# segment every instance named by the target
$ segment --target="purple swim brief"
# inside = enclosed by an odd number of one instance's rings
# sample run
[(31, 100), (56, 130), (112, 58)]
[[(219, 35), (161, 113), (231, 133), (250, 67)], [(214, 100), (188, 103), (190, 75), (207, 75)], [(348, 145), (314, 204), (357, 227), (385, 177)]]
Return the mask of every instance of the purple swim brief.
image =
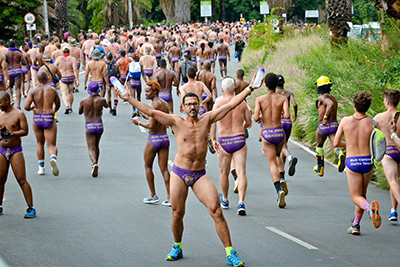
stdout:
[(4, 81), (4, 75), (0, 75), (0, 83), (1, 85)]
[(52, 81), (48, 81), (50, 82), (47, 82), (47, 86), (48, 85), (52, 87), (56, 88), (56, 84)]
[(22, 152), (22, 146), (20, 145), (15, 147), (9, 148), (5, 148), (1, 146), (0, 147), (0, 154), (1, 154), (5, 157), (7, 161), (10, 161), (11, 157), (15, 154), (19, 152)]
[(354, 157), (346, 158), (345, 164), (347, 168), (353, 172), (358, 173), (364, 174), (368, 173), (373, 169), (374, 165), (371, 160), (371, 156), (356, 156), (358, 157)]
[(90, 81), (92, 82), (96, 82), (98, 85), (100, 89), (101, 87), (101, 91), (103, 89), (104, 85), (103, 81)]
[(162, 54), (160, 53), (156, 53), (155, 56), (157, 58), (161, 58), (162, 56)]
[(141, 86), (141, 82), (140, 79), (138, 79), (130, 78), (129, 82), (132, 87), (135, 88), (139, 88)]
[(85, 127), (87, 131), (91, 133), (92, 134), (98, 135), (103, 133), (103, 124), (101, 120), (100, 122), (96, 122), (86, 123)]
[(80, 63), (76, 63), (76, 67), (78, 71), (80, 68)]
[(172, 96), (171, 92), (167, 92), (161, 91), (159, 93), (159, 98), (165, 100), (163, 101), (169, 102), (172, 98)]
[(292, 127), (292, 123), (291, 119), (289, 119), (281, 118), (281, 123), (282, 127), (284, 130), (286, 135), (290, 135), (289, 134), (291, 131)]
[(8, 70), (9, 76), (9, 78), (15, 78), (20, 76), (21, 74), (22, 76), (22, 72), (21, 68), (16, 68), (14, 69), (10, 69)]
[(28, 72), (29, 72), (30, 68), (29, 70), (29, 67), (23, 66), (21, 68), (22, 73), (25, 74)]
[(73, 83), (75, 81), (75, 77), (73, 76), (63, 76), (60, 81), (65, 84), (69, 84), (68, 85)]
[(400, 163), (400, 152), (395, 145), (388, 145), (386, 149), (386, 155), (390, 156), (390, 157), (398, 163)]
[(178, 62), (179, 61), (179, 57), (172, 57), (171, 60), (172, 63)]
[(282, 127), (278, 127), (280, 128), (267, 129), (263, 129), (262, 132), (262, 136), (264, 139), (264, 140), (276, 145), (280, 144), (285, 138), (285, 133)]
[(125, 83), (127, 77), (126, 74), (121, 74), (120, 77), (120, 81), (123, 83)]
[(195, 63), (197, 63), (197, 61), (196, 57), (191, 57), (191, 61)]
[(179, 176), (185, 183), (188, 186), (193, 186), (194, 183), (206, 174), (206, 173), (205, 169), (198, 171), (193, 171), (182, 169), (178, 167), (174, 164), (172, 168), (172, 172)]
[(227, 61), (227, 56), (225, 55), (219, 55), (219, 61)]
[(337, 122), (329, 122), (326, 126), (321, 123), (319, 124), (318, 128), (323, 135), (328, 136), (334, 134), (335, 134), (338, 129), (339, 123)]
[(32, 64), (31, 67), (31, 69), (38, 71), (39, 71), (40, 67)]
[(199, 59), (199, 63), (202, 64), (207, 60), (205, 59)]
[(33, 117), (33, 123), (40, 129), (47, 129), (51, 127), (53, 125), (54, 121), (54, 114), (34, 114)]
[(153, 69), (144, 69), (144, 72), (146, 76), (151, 77), (153, 74)]
[(169, 147), (170, 143), (167, 132), (164, 134), (158, 134), (150, 135), (148, 136), (148, 140), (156, 149), (165, 148)]
[[(204, 91), (202, 94), (202, 100), (205, 100), (207, 97), (207, 95)], [(211, 92), (212, 97), (213, 95), (213, 93)]]
[(215, 58), (211, 58), (208, 60), (212, 63), (216, 62), (215, 61)]
[(198, 115), (201, 116), (206, 113), (206, 110), (204, 106), (200, 106)]
[(237, 136), (225, 137), (220, 137), (219, 136), (218, 141), (221, 146), (226, 152), (231, 154), (241, 149), (246, 145), (245, 136), (246, 135), (235, 135)]

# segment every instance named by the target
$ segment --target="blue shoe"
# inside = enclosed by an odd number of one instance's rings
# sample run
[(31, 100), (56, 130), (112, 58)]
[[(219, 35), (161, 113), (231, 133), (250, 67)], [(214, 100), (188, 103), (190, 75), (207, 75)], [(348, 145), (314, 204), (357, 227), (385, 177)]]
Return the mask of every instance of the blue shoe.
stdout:
[(245, 266), (245, 263), (241, 260), (236, 251), (232, 250), (231, 251), (231, 255), (227, 256), (227, 265), (234, 266)]
[(28, 207), (28, 208), (24, 217), (25, 218), (29, 219), (32, 218), (36, 217), (36, 210), (32, 207)]
[(157, 195), (153, 196), (152, 197), (150, 193), (149, 197), (144, 198), (143, 201), (144, 203), (149, 204), (154, 204), (159, 202), (159, 199)]
[(228, 200), (224, 201), (223, 198), (223, 196), (221, 192), (219, 195), (221, 208), (226, 209), (230, 208), (229, 207), (229, 202)]
[(242, 203), (238, 205), (238, 209), (237, 213), (238, 215), (242, 215), (242, 216), (246, 215), (246, 211), (244, 203)]
[(0, 207), (0, 215), (4, 214), (3, 213), (3, 207)]
[[(398, 216), (397, 211), (395, 211), (391, 213), (388, 219), (390, 221), (398, 221)], [(1, 211), (0, 209), (0, 213), (1, 215)]]
[(174, 261), (179, 259), (183, 257), (183, 252), (181, 248), (179, 248), (179, 245), (174, 245), (172, 248), (171, 252), (167, 255), (166, 260), (169, 261)]

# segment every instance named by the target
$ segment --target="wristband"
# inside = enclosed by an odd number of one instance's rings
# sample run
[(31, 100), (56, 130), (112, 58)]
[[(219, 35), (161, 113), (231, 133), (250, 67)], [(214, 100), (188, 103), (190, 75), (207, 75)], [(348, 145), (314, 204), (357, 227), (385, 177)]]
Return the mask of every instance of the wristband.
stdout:
[(139, 119), (138, 124), (138, 126), (141, 126), (141, 121)]
[(251, 95), (252, 91), (249, 87), (248, 90), (249, 95)]
[(393, 138), (396, 136), (398, 136), (396, 132), (393, 132), (390, 137), (393, 141)]
[(249, 89), (251, 90), (252, 93), (254, 90), (254, 88), (250, 86), (249, 85)]

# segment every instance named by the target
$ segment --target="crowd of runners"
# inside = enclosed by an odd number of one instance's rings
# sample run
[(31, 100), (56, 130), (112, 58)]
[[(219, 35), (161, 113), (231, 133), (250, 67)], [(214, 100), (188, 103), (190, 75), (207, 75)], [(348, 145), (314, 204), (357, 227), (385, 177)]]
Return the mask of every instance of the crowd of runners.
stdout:
[[(268, 93), (256, 99), (254, 111), (247, 105), (245, 98), (261, 85), (244, 81), (244, 70), (237, 70), (236, 79), (227, 76), (228, 62), (234, 57), (240, 60), (250, 34), (251, 25), (242, 21), (237, 23), (215, 24), (138, 26), (132, 29), (110, 27), (99, 34), (92, 31), (81, 32), (76, 39), (66, 32), (62, 38), (54, 35), (47, 38), (38, 35), (20, 45), (11, 40), (6, 44), (0, 39), (0, 153), (0, 211), (1, 215), (4, 190), (10, 164), (28, 205), (25, 218), (36, 217), (31, 188), (26, 178), (25, 165), (20, 138), (28, 134), (28, 124), (24, 111), (33, 111), (33, 129), (37, 142), (38, 175), (45, 175), (45, 143), (48, 148), (53, 176), (59, 176), (56, 141), (57, 137), (57, 112), (61, 109), (66, 116), (76, 110), (85, 117), (86, 139), (91, 162), (91, 175), (97, 178), (99, 171), (99, 145), (103, 130), (102, 116), (106, 108), (113, 117), (117, 115), (119, 98), (132, 105), (132, 123), (148, 129), (148, 141), (144, 150), (145, 171), (150, 193), (142, 202), (152, 204), (160, 202), (154, 186), (153, 163), (156, 155), (168, 195), (161, 205), (172, 206), (172, 230), (175, 244), (165, 259), (176, 260), (182, 257), (183, 218), (189, 186), (208, 210), (215, 223), (217, 232), (226, 249), (228, 266), (245, 266), (232, 246), (229, 230), (221, 209), (228, 209), (229, 174), (235, 178), (234, 192), (238, 194), (237, 215), (246, 215), (245, 198), (247, 187), (246, 167), (248, 130), (255, 122), (260, 123), (259, 140), (270, 166), (271, 178), (277, 194), (277, 206), (284, 209), (289, 191), (285, 176), (285, 168), (289, 176), (295, 175), (298, 159), (290, 153), (287, 143), (291, 134), (292, 124), (296, 121), (298, 106), (293, 93), (284, 89), (285, 77), (272, 73), (265, 75), (262, 82)], [(355, 114), (338, 123), (337, 114), (338, 102), (331, 93), (332, 85), (328, 77), (322, 76), (316, 82), (317, 91), (320, 95), (316, 103), (320, 121), (316, 134), (317, 144), (315, 174), (324, 176), (324, 141), (329, 138), (338, 161), (338, 172), (346, 170), (351, 197), (356, 206), (353, 221), (348, 230), (348, 234), (360, 234), (360, 221), (365, 210), (376, 228), (380, 227), (379, 203), (366, 201), (366, 191), (373, 172), (369, 140), (374, 122), (365, 115), (373, 98), (369, 92), (359, 92), (353, 98)], [(385, 133), (388, 149), (382, 163), (391, 188), (392, 208), (389, 220), (397, 221), (397, 204), (400, 199), (400, 187), (398, 183), (400, 156), (400, 140), (397, 134), (397, 106), (400, 100), (400, 91), (385, 91), (385, 106), (388, 111), (375, 117), (377, 127)], [(217, 153), (220, 170), (220, 194), (206, 173), (206, 157), (208, 152)], [(177, 151), (171, 173), (168, 168), (170, 142), (167, 132), (169, 126), (176, 138)], [(74, 92), (79, 92), (79, 86), (90, 95), (74, 105)], [(179, 110), (173, 110), (173, 87), (180, 98)], [(218, 95), (216, 69), (221, 77), (222, 95)], [(143, 84), (145, 98), (151, 101), (150, 106), (141, 102)], [(79, 82), (80, 70), (85, 72), (83, 87)], [(26, 98), (22, 107), (21, 98)], [(235, 54), (231, 56), (231, 45)], [(346, 157), (342, 148), (346, 148)]]

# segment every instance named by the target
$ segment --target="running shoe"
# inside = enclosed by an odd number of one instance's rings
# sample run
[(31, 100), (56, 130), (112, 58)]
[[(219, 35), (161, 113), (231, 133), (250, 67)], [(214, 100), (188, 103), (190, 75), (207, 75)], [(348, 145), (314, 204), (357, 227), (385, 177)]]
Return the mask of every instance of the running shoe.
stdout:
[(360, 235), (360, 225), (358, 224), (353, 226), (351, 223), (351, 226), (348, 228), (347, 233), (349, 234), (356, 235)]
[(44, 175), (45, 173), (45, 167), (38, 166), (38, 169), (37, 174), (40, 175)]
[(249, 138), (249, 133), (247, 127), (245, 130), (245, 137), (246, 139)]
[(341, 149), (337, 149), (335, 152), (336, 155), (337, 153), (338, 163), (338, 168), (337, 166), (338, 172), (343, 172), (345, 168), (345, 156), (342, 150)]
[(391, 213), (388, 219), (390, 221), (398, 221), (398, 216), (397, 211), (395, 211)]
[(68, 105), (65, 109), (64, 115), (65, 114), (69, 114), (69, 111), (70, 109)]
[(215, 149), (213, 145), (213, 142), (209, 136), (208, 146), (210, 153), (215, 154), (216, 153)]
[(4, 214), (3, 213), (3, 207), (0, 207), (0, 215)]
[(234, 266), (245, 266), (245, 263), (241, 260), (236, 251), (232, 250), (231, 249), (231, 254), (227, 256), (227, 265)]
[(234, 190), (233, 191), (234, 193), (238, 193), (238, 179), (236, 179), (235, 182)]
[(224, 201), (223, 198), (223, 196), (221, 192), (219, 195), (220, 200), (220, 204), (221, 208), (226, 209), (230, 208), (229, 207), (229, 202), (228, 200)]
[(242, 215), (242, 216), (246, 215), (246, 211), (244, 203), (242, 203), (238, 205), (238, 209), (237, 213), (238, 215)]
[(289, 176), (293, 176), (295, 173), (295, 169), (298, 159), (295, 157), (291, 156), (288, 162), (289, 166), (289, 170), (288, 172)]
[(92, 177), (97, 177), (98, 175), (98, 171), (99, 167), (98, 164), (94, 164), (92, 167), (91, 173)]
[(73, 112), (72, 108), (69, 108), (69, 113), (73, 113)]
[(153, 196), (152, 197), (150, 193), (149, 197), (144, 198), (143, 201), (144, 203), (149, 204), (154, 204), (159, 202), (159, 199), (157, 195)]
[(286, 206), (285, 199), (285, 192), (281, 190), (280, 190), (278, 194), (278, 196), (277, 203), (279, 208), (284, 208)]
[(25, 218), (29, 219), (32, 218), (36, 217), (36, 210), (32, 207), (28, 207), (26, 211), (26, 213), (24, 217)]
[(284, 190), (285, 196), (287, 196), (289, 192), (288, 189), (287, 184), (285, 179), (280, 179), (281, 190), (282, 188), (283, 192)]
[(74, 87), (73, 89), (73, 93), (79, 92), (79, 90), (78, 89)]
[(53, 159), (50, 160), (50, 164), (52, 169), (52, 173), (56, 178), (59, 174), (59, 170), (57, 164), (57, 160), (53, 158)]
[(166, 260), (169, 261), (174, 261), (179, 259), (183, 257), (183, 252), (181, 248), (179, 248), (179, 244), (178, 246), (177, 244), (173, 246), (171, 252), (166, 256)]
[(375, 228), (379, 228), (381, 224), (381, 217), (379, 214), (379, 203), (376, 201), (372, 201), (370, 205), (370, 207), (369, 216)]
[(172, 207), (171, 206), (171, 201), (168, 199), (167, 199), (163, 201), (162, 204), (164, 206)]

